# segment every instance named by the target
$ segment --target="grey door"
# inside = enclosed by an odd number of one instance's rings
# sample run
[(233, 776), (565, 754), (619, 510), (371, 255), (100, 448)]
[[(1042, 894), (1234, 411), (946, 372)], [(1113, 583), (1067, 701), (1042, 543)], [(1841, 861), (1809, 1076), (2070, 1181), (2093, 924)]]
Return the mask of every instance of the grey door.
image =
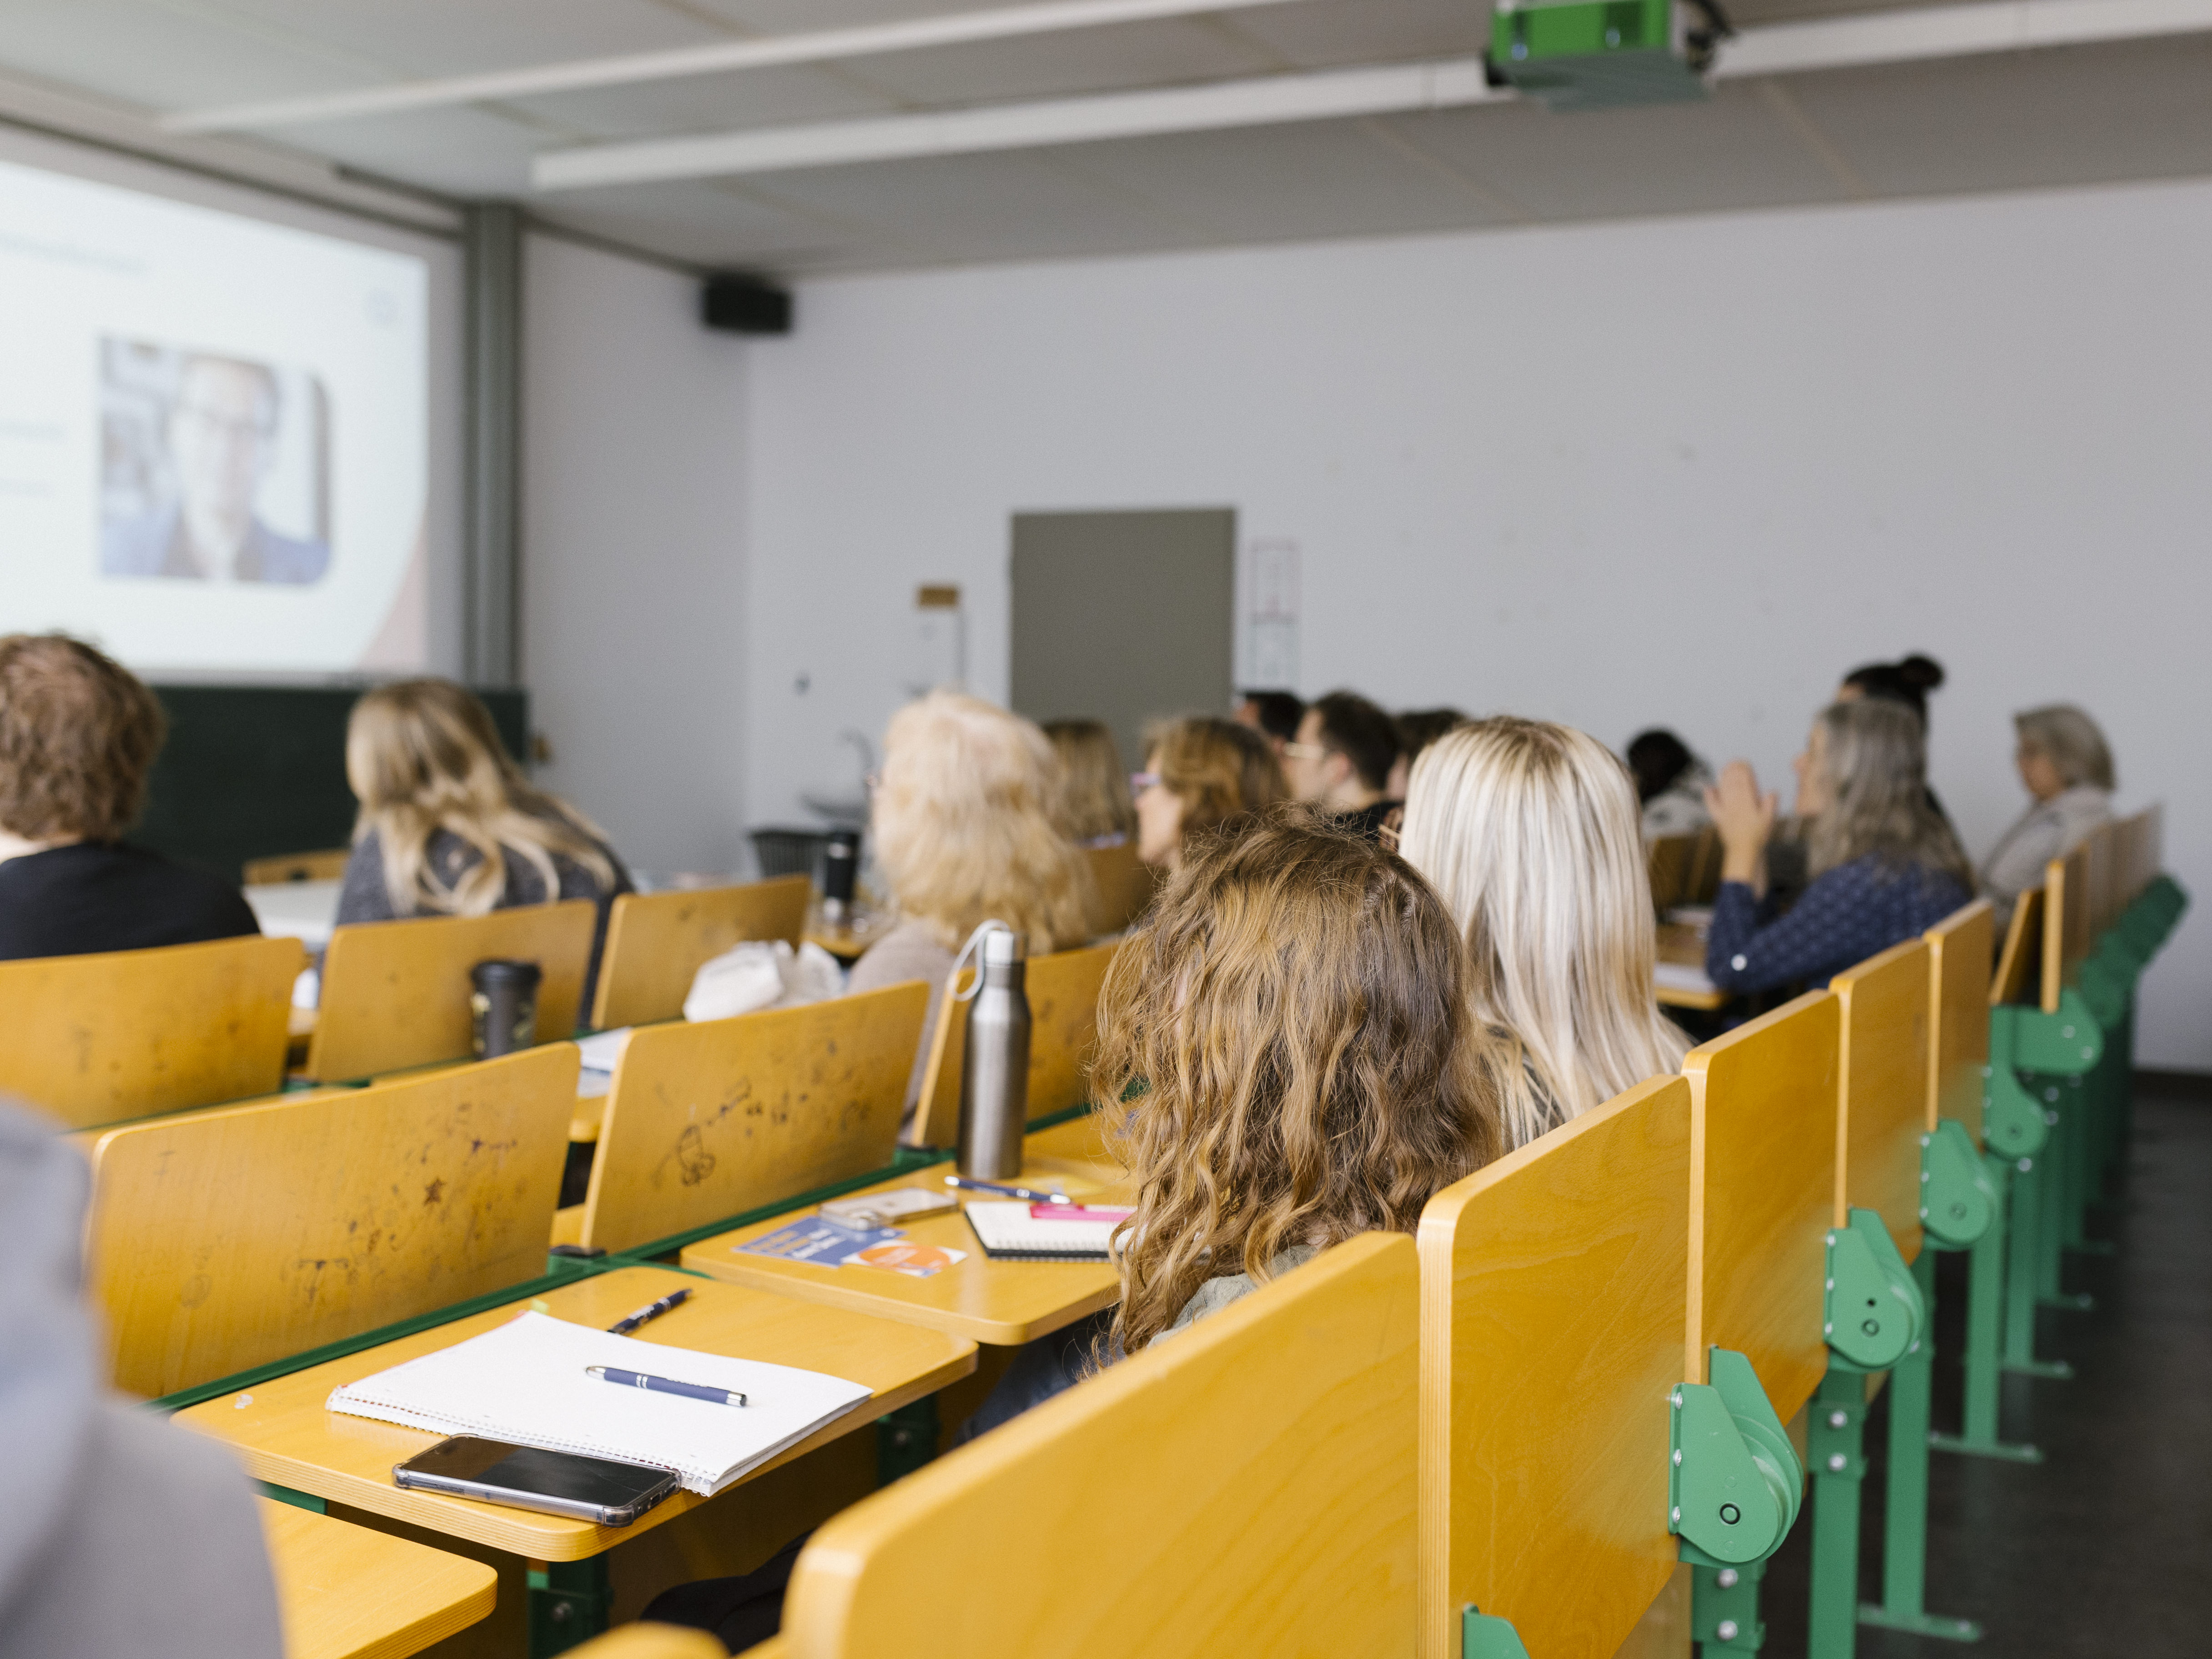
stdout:
[(1036, 720), (1093, 717), (1109, 726), (1132, 770), (1143, 765), (1142, 732), (1151, 720), (1188, 713), (1226, 714), (1232, 692), (1235, 513), (1222, 509), (1019, 514), (1012, 517), (1011, 696), (1015, 710)]

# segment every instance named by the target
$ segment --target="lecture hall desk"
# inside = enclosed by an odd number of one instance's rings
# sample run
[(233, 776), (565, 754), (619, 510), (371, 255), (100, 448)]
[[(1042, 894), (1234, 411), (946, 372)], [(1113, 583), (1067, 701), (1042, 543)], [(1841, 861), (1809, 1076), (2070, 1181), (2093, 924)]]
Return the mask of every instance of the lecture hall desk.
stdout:
[[(1664, 923), (1658, 928), (1657, 955), (1659, 962), (1703, 971), (1705, 960), (1705, 943), (1704, 934), (1685, 924)], [(1662, 1006), (1710, 1011), (1720, 1009), (1729, 1000), (1730, 994), (1717, 988), (1693, 989), (1662, 982), (1655, 987), (1656, 1000)]]
[[(681, 1492), (624, 1528), (398, 1488), (392, 1483), (392, 1467), (438, 1443), (439, 1435), (325, 1410), (331, 1389), (490, 1329), (532, 1304), (526, 1299), (209, 1401), (178, 1413), (179, 1419), (234, 1446), (255, 1479), (538, 1561), (587, 1559), (711, 1500)], [(895, 1322), (653, 1267), (631, 1267), (591, 1277), (554, 1290), (542, 1298), (546, 1312), (600, 1329), (675, 1288), (690, 1288), (692, 1299), (634, 1334), (641, 1340), (813, 1370), (869, 1385), (874, 1396), (745, 1477), (729, 1491), (970, 1373), (976, 1364), (974, 1344), (917, 1325)]]
[(258, 1502), (276, 1585), (286, 1659), (404, 1659), (488, 1616), (495, 1606), (497, 1574), (489, 1565), (264, 1498)]
[[(680, 1260), (684, 1268), (716, 1279), (909, 1323), (993, 1346), (1014, 1346), (1058, 1330), (1119, 1300), (1119, 1274), (1109, 1263), (993, 1261), (985, 1253), (963, 1216), (957, 1211), (900, 1224), (908, 1241), (963, 1250), (967, 1258), (925, 1279), (864, 1267), (825, 1267), (739, 1253), (734, 1247), (811, 1212), (799, 1212), (721, 1234), (686, 1248)], [(1030, 1134), (1025, 1143), (1024, 1169), (1017, 1184), (1058, 1189), (1081, 1201), (1131, 1202), (1123, 1172), (1109, 1160), (1098, 1141), (1095, 1117), (1086, 1117)], [(919, 1169), (861, 1189), (853, 1195), (913, 1187), (938, 1190), (953, 1166), (945, 1164)]]

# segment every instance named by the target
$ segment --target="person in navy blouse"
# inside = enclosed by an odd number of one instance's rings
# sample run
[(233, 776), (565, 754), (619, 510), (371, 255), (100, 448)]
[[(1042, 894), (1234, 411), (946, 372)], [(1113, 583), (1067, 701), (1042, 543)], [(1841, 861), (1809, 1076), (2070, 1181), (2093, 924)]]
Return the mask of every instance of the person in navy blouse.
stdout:
[(1910, 708), (1893, 702), (1869, 699), (1831, 705), (1815, 720), (1806, 750), (1796, 760), (1798, 814), (1811, 821), (1809, 884), (1787, 913), (1777, 914), (1766, 892), (1765, 848), (1775, 821), (1778, 797), (1761, 792), (1747, 763), (1732, 762), (1706, 799), (1723, 847), (1722, 880), (1708, 939), (1707, 974), (1718, 988), (1735, 992), (1759, 991), (1802, 981), (1823, 985), (1831, 975), (1917, 934), (1972, 900), (1971, 866), (1949, 826), (1929, 802), (1923, 723)]

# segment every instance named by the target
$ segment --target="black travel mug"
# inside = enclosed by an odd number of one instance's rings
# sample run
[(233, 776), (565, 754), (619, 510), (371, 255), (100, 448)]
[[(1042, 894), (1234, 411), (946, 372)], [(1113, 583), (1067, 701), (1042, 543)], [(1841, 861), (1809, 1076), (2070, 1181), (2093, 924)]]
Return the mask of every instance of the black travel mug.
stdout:
[(849, 916), (855, 890), (861, 835), (858, 830), (841, 829), (829, 833), (824, 854), (823, 884), (824, 916), (833, 923), (841, 923)]
[(478, 1058), (492, 1058), (527, 1048), (535, 1043), (537, 998), (543, 971), (536, 962), (494, 958), (477, 963), (471, 970), (474, 1052)]

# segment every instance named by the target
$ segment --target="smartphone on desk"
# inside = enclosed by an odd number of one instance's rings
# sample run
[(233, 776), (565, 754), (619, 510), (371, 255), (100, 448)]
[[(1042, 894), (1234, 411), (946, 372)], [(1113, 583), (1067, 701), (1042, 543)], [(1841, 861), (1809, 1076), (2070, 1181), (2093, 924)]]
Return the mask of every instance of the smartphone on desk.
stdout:
[(393, 1468), (393, 1480), (398, 1486), (566, 1516), (615, 1527), (625, 1526), (680, 1488), (678, 1475), (663, 1468), (465, 1437), (451, 1438)]

